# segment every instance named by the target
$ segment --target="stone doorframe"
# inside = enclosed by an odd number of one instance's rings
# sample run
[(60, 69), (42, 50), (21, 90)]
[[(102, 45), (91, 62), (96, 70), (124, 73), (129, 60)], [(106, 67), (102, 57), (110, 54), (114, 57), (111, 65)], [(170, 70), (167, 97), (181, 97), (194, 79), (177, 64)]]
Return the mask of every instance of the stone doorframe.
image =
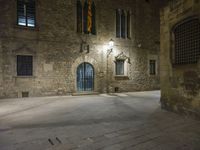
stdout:
[(73, 88), (74, 90), (73, 91), (74, 93), (78, 92), (77, 85), (77, 79), (76, 81), (77, 73), (77, 69), (79, 65), (85, 62), (91, 64), (93, 66), (94, 70), (94, 92), (98, 92), (98, 88), (99, 84), (98, 75), (100, 72), (100, 68), (96, 60), (95, 59), (88, 56), (83, 56), (79, 57), (73, 62), (72, 67), (72, 71), (71, 69), (72, 75), (72, 81), (74, 81)]

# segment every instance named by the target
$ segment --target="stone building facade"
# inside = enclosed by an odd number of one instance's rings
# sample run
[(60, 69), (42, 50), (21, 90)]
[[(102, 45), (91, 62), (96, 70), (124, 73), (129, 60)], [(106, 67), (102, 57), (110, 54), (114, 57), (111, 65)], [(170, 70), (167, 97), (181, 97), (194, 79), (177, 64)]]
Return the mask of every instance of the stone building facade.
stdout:
[(161, 72), (161, 88), (162, 92), (161, 97), (161, 101), (163, 108), (187, 115), (191, 115), (195, 116), (199, 118), (200, 116), (200, 0), (170, 0), (166, 5), (166, 6), (162, 8), (161, 13), (161, 66), (160, 64)]
[[(107, 92), (122, 92), (129, 91), (150, 90), (159, 89), (159, 30), (160, 19), (159, 12), (159, 1), (155, 0), (117, 0), (113, 1), (107, 0), (94, 0), (95, 8), (95, 16), (96, 34), (77, 33), (77, 0), (35, 0), (35, 17), (34, 28), (23, 24), (23, 18), (21, 18), (21, 25), (18, 17), (25, 15), (32, 12), (27, 9), (32, 6), (19, 5), (24, 1), (12, 0), (7, 1), (0, 1), (0, 94), (0, 98), (9, 97), (44, 96), (51, 95), (67, 95), (86, 91), (102, 93)], [(121, 38), (116, 36), (116, 9), (125, 10), (125, 17), (129, 11), (130, 18), (129, 37)], [(88, 80), (92, 80), (89, 84), (91, 89), (87, 90), (79, 90), (79, 80), (83, 79), (77, 75), (82, 75), (81, 69), (81, 63), (83, 67), (89, 65), (93, 77), (89, 79), (84, 78), (83, 84)], [(116, 62), (123, 59), (123, 73), (116, 76)], [(115, 42), (111, 52), (109, 45), (110, 38)], [(20, 66), (26, 68), (26, 71), (20, 70)], [(84, 6), (84, 0), (80, 3)], [(33, 22), (30, 21), (30, 26)]]

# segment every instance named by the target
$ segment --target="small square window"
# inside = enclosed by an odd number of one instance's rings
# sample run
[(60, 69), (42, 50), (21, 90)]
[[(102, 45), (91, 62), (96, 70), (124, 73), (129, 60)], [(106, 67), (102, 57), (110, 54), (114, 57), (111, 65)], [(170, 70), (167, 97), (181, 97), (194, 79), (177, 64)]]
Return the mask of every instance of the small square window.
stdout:
[(124, 75), (124, 60), (116, 60), (116, 75)]
[(149, 74), (152, 75), (156, 75), (156, 60), (149, 60)]
[(17, 76), (32, 76), (33, 74), (33, 56), (29, 56), (17, 55)]

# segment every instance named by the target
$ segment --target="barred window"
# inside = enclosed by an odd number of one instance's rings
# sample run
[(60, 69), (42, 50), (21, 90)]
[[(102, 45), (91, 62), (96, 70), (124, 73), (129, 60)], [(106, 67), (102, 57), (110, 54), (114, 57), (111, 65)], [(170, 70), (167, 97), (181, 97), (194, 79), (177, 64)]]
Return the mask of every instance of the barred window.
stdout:
[(33, 56), (17, 55), (17, 75), (20, 76), (32, 76), (33, 74)]
[(124, 60), (116, 60), (116, 75), (124, 75)]
[(33, 0), (18, 0), (17, 3), (17, 21), (18, 25), (23, 26), (31, 27), (35, 27), (35, 1)]
[(198, 19), (192, 19), (177, 26), (174, 30), (174, 38), (175, 42), (174, 49), (174, 63), (177, 64), (190, 64), (197, 63), (198, 60), (200, 55), (200, 24)]
[(156, 60), (149, 60), (149, 74), (152, 75), (156, 75)]

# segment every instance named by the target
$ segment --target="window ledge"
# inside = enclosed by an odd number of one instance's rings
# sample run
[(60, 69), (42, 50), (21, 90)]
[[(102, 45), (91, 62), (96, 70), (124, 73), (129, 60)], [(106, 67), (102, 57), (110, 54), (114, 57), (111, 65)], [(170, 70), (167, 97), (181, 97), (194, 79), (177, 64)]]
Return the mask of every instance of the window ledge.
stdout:
[(129, 77), (126, 75), (115, 75), (115, 79), (118, 80), (129, 80)]
[(15, 28), (25, 30), (35, 31), (39, 31), (39, 27), (35, 26), (36, 27), (31, 27), (18, 25), (15, 25)]
[(148, 74), (151, 76), (156, 76), (158, 74), (156, 73), (154, 74)]
[(36, 78), (36, 76), (12, 76), (15, 78)]

